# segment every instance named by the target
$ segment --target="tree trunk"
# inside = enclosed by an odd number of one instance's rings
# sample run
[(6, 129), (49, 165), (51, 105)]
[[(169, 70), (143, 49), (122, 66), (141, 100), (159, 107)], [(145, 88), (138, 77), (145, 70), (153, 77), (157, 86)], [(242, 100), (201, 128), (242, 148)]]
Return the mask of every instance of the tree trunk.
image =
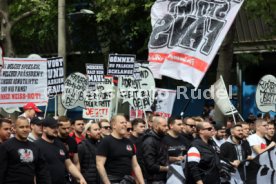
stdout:
[[(216, 74), (217, 81), (220, 77), (220, 74), (223, 78), (227, 89), (229, 89), (230, 79), (231, 75), (231, 71), (233, 58), (233, 43), (235, 35), (235, 24), (233, 24), (229, 30), (229, 31), (224, 40), (220, 48), (218, 65), (217, 68), (217, 76)], [(215, 116), (214, 120), (217, 122), (225, 122), (225, 118), (224, 116), (217, 106), (215, 104)]]
[(10, 23), (9, 16), (8, 8), (8, 4), (7, 0), (0, 0), (0, 4), (1, 20), (1, 28), (2, 44), (4, 52), (4, 55), (10, 57), (14, 57), (15, 53), (14, 52), (13, 43), (12, 45), (11, 31), (11, 27), (12, 27)]

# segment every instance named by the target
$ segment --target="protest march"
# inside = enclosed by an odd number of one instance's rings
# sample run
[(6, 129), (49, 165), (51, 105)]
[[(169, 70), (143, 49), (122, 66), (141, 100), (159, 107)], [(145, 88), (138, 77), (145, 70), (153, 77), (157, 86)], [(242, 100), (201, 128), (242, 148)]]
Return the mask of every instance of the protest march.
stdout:
[[(27, 57), (19, 57), (8, 52), (4, 31), (15, 23), (8, 22), (9, 16), (0, 5), (1, 32), (0, 47), (0, 184), (188, 184), (276, 184), (276, 76), (263, 70), (256, 86), (251, 85), (249, 94), (237, 58), (226, 58), (235, 61), (237, 84), (231, 85), (232, 78), (219, 70), (219, 57), (223, 57), (226, 43), (245, 0), (154, 0), (151, 4), (145, 3), (143, 8), (150, 9), (149, 19), (145, 19), (151, 26), (151, 33), (147, 37), (147, 60), (142, 57), (141, 50), (125, 53), (118, 53), (112, 46), (121, 44), (121, 39), (116, 43), (111, 42), (115, 34), (122, 35), (130, 28), (133, 37), (125, 36), (129, 49), (135, 47), (130, 43), (139, 33), (138, 28), (141, 24), (137, 21), (135, 25), (125, 22), (120, 33), (108, 28), (102, 13), (97, 11), (85, 10), (82, 6), (95, 7), (98, 2), (85, 4), (84, 0), (72, 5), (79, 11), (65, 16), (59, 12), (58, 19), (64, 21), (68, 18), (72, 27), (69, 31), (79, 31), (78, 35), (70, 34), (71, 44), (81, 43), (81, 32), (76, 25), (77, 21), (92, 21), (99, 26), (96, 34), (99, 43), (95, 43), (97, 49), (84, 53), (71, 51), (64, 55), (58, 54), (31, 54)], [(106, 17), (112, 18), (125, 15), (135, 7), (133, 4), (121, 14), (117, 14), (129, 1), (124, 1), (113, 7)], [(38, 12), (43, 15), (48, 7), (44, 3), (43, 8), (27, 12), (12, 21), (22, 20)], [(87, 59), (89, 55), (100, 52), (105, 57), (101, 62)], [(72, 65), (67, 59), (76, 55), (80, 61), (68, 70), (67, 65)], [(6, 3), (13, 12), (17, 7), (19, 12), (23, 11), (22, 7), (14, 2)], [(215, 78), (214, 70), (210, 70), (215, 62), (218, 67)], [(111, 31), (113, 36), (104, 38)], [(66, 8), (60, 2), (58, 8)], [(85, 60), (83, 68), (80, 60)], [(233, 73), (231, 67), (226, 72)], [(242, 112), (245, 104), (247, 112)], [(40, 37), (47, 33), (39, 32)], [(83, 44), (83, 48), (92, 46)], [(207, 78), (208, 73), (213, 77)]]

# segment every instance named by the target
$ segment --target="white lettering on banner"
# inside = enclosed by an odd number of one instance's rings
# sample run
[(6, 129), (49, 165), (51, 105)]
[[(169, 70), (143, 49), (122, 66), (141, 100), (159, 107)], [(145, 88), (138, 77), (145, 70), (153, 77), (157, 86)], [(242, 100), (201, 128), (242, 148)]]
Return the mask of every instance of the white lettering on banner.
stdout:
[(104, 82), (104, 68), (103, 64), (95, 64), (87, 63), (86, 66), (86, 72), (88, 76), (89, 87), (91, 88), (95, 88), (96, 84), (100, 82)]
[(133, 76), (129, 77), (125, 77), (121, 79), (119, 84), (120, 96), (124, 101), (122, 102), (129, 102), (130, 106), (132, 106), (134, 110), (140, 109), (143, 110), (150, 109), (151, 106), (154, 100), (154, 96), (155, 82), (152, 74), (149, 69), (144, 67), (140, 67), (139, 69), (140, 73), (140, 79), (136, 80)]
[(156, 78), (160, 78), (160, 75), (165, 75), (175, 79), (186, 81), (197, 87), (203, 77), (216, 54), (235, 17), (243, 2), (243, 0), (216, 0), (212, 1), (200, 0), (180, 0), (178, 1), (164, 0), (162, 1), (156, 1), (153, 6), (151, 12), (151, 17), (153, 30), (150, 37), (149, 44), (149, 54), (148, 59), (150, 62), (149, 66)]
[(33, 102), (37, 105), (46, 105), (48, 101), (47, 94), (47, 60), (42, 58), (38, 59), (14, 58), (4, 58), (4, 65), (2, 73), (0, 76), (0, 107), (21, 107), (28, 102)]
[(262, 77), (257, 86), (256, 95), (255, 100), (256, 98), (256, 103), (259, 110), (263, 112), (267, 112), (271, 111), (276, 112), (276, 78), (272, 75), (266, 75)]
[(128, 76), (133, 75), (134, 65), (134, 64), (136, 57), (135, 55), (123, 54), (110, 54), (109, 56), (109, 60), (107, 72), (108, 75), (119, 76)]
[(48, 70), (47, 69), (48, 75), (48, 95), (49, 99), (51, 97), (57, 96), (55, 95), (60, 94), (64, 91), (64, 68), (63, 59), (62, 57), (58, 57), (56, 58), (51, 58), (47, 60), (47, 64)]
[(76, 72), (69, 75), (65, 81), (65, 84), (64, 91), (62, 94), (62, 102), (63, 106), (67, 109), (71, 109), (77, 107), (85, 107), (84, 104), (84, 92), (87, 88), (88, 82), (88, 80), (86, 76), (80, 73)]

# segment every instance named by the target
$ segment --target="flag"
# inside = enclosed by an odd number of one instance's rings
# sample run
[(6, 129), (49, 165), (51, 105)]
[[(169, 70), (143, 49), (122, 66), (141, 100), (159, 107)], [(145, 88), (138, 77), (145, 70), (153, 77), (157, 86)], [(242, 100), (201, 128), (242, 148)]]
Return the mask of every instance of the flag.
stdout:
[(155, 78), (159, 78), (163, 75), (179, 80), (182, 80), (190, 83), (197, 88), (209, 67), (234, 20), (244, 0), (220, 0), (214, 1), (192, 0), (180, 0), (176, 1), (168, 0), (156, 0), (151, 10), (151, 22), (153, 28), (148, 45), (149, 49), (148, 61), (149, 60), (149, 66)]
[(222, 77), (219, 78), (221, 79), (219, 79), (211, 86), (210, 91), (211, 98), (214, 99), (214, 100), (216, 104), (219, 108), (221, 112), (225, 115), (230, 115), (238, 112), (231, 102), (228, 95), (227, 90), (226, 88)]
[(276, 184), (276, 175), (275, 171), (276, 165), (275, 161), (276, 159), (276, 148), (274, 147), (268, 150), (257, 156), (251, 161), (250, 160), (249, 164), (246, 169), (246, 173), (247, 179), (246, 184)]

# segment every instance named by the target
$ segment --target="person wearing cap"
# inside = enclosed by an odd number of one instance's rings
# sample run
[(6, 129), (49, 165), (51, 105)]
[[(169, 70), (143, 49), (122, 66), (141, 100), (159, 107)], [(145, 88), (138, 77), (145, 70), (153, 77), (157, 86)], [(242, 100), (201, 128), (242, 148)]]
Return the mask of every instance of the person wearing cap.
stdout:
[(21, 116), (26, 117), (29, 121), (30, 122), (32, 118), (34, 118), (36, 115), (36, 113), (43, 112), (32, 102), (30, 102), (26, 104), (23, 107), (24, 113), (19, 116)]
[(220, 123), (218, 123), (214, 125), (215, 130), (214, 134), (215, 132), (215, 134), (212, 138), (216, 145), (219, 147), (225, 142), (225, 138), (224, 140), (226, 133), (226, 127)]
[(0, 149), (0, 184), (17, 184), (21, 183), (28, 184), (35, 184), (33, 183), (42, 184), (50, 184), (50, 179), (49, 181), (50, 174), (47, 167), (46, 161), (42, 153), (40, 148), (36, 146), (33, 142), (28, 141), (27, 137), (30, 131), (30, 125), (27, 118), (23, 117), (18, 117), (15, 123), (15, 131), (16, 133), (14, 137), (1, 144)]
[(31, 133), (29, 134), (28, 139), (29, 141), (34, 142), (34, 141), (39, 139), (41, 137), (42, 133), (42, 120), (40, 118), (36, 117), (34, 117), (31, 121), (30, 123), (31, 127)]
[(65, 184), (66, 182), (66, 171), (67, 171), (81, 184), (86, 184), (86, 182), (84, 178), (80, 172), (70, 159), (69, 156), (68, 152), (65, 147), (61, 141), (57, 139), (58, 135), (58, 121), (53, 118), (49, 117), (48, 117), (43, 120), (42, 127), (42, 131), (43, 131), (41, 139), (35, 141), (36, 145), (41, 149), (44, 156), (48, 165), (51, 177), (51, 183), (54, 184)]

